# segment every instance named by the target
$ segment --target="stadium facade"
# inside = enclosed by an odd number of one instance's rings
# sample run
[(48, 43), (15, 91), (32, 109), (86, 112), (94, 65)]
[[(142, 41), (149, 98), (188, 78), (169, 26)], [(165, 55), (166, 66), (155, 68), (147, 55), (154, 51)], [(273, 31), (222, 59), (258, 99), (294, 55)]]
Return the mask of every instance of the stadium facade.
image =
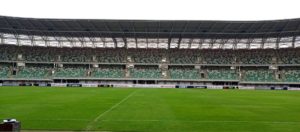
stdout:
[(294, 19), (267, 21), (178, 21), (156, 20), (100, 20), (66, 19), (41, 19), (0, 16), (0, 84), (5, 85), (38, 85), (42, 86), (51, 85), (85, 85), (135, 86), (158, 87), (214, 87), (219, 88), (228, 87), (253, 88), (300, 88), (300, 19)]

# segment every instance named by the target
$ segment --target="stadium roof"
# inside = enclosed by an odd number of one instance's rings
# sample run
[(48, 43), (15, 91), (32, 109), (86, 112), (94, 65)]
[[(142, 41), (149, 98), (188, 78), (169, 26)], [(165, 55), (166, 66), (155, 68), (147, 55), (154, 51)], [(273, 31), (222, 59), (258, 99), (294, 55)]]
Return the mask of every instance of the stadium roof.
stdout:
[(186, 37), (191, 38), (195, 37), (214, 38), (233, 38), (266, 37), (291, 36), (300, 35), (300, 19), (273, 20), (263, 21), (205, 21), (183, 20), (114, 20), (80, 19), (47, 19), (25, 18), (14, 17), (0, 16), (0, 32), (4, 33), (25, 34), (29, 35), (70, 36), (85, 36), (90, 37), (90, 36), (113, 37), (140, 37), (155, 38), (160, 37), (167, 38), (178, 37), (182, 38)]
[(77, 47), (100, 48), (137, 48), (170, 49), (174, 48), (185, 49), (259, 49), (296, 48), (300, 47), (300, 19), (295, 19), (260, 21), (204, 21), (182, 20), (120, 20), (74, 19), (47, 19), (25, 18), (0, 16), (0, 40), (1, 44), (24, 46), (62, 47)]

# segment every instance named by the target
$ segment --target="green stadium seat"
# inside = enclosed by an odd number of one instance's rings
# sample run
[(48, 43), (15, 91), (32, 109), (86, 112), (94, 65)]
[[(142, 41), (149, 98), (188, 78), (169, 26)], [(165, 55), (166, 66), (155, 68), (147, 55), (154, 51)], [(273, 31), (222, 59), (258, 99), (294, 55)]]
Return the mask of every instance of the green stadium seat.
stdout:
[(225, 69), (217, 69), (219, 70), (214, 69), (212, 70), (208, 70), (208, 78), (206, 79), (213, 80), (238, 80), (238, 74), (235, 70)]
[(43, 67), (20, 67), (17, 73), (14, 77), (14, 78), (18, 78), (35, 79), (41, 79), (50, 78), (51, 68)]
[(57, 68), (55, 72), (54, 77), (70, 78), (82, 78), (86, 77), (86, 70), (87, 69), (83, 68), (77, 67), (79, 68)]
[(0, 78), (8, 78), (9, 74), (9, 67), (6, 65), (0, 65)]
[(151, 50), (146, 52), (144, 51), (137, 51), (131, 52), (127, 55), (130, 56), (131, 56), (131, 57), (133, 61), (133, 62), (138, 63), (160, 63), (162, 59), (163, 56), (161, 52), (157, 51), (153, 51)]
[(97, 61), (101, 63), (125, 63), (126, 61), (126, 55), (124, 51), (120, 50), (102, 50), (97, 52), (96, 53)]
[(205, 62), (207, 64), (234, 64), (235, 62), (235, 54), (231, 51), (220, 51), (216, 50), (218, 51), (207, 51), (201, 52), (202, 56), (201, 54), (203, 62)]
[(182, 50), (178, 51), (173, 51), (169, 53), (169, 62), (175, 64), (192, 64), (197, 63), (197, 59), (199, 56), (196, 52), (192, 52), (188, 50)]
[(105, 66), (107, 67), (103, 67), (95, 68), (93, 69), (92, 74), (91, 76), (95, 78), (124, 78), (125, 76), (125, 72), (122, 67), (114, 66)]
[(272, 57), (275, 56), (273, 52), (263, 51), (259, 50), (259, 51), (254, 50), (253, 52), (253, 50), (249, 51), (250, 50), (246, 50), (244, 51), (240, 51), (237, 53), (237, 57), (241, 65), (242, 64), (272, 64)]
[(291, 70), (287, 70), (284, 72), (284, 76), (283, 81), (286, 82), (300, 82), (300, 70), (299, 69), (295, 70), (297, 69), (289, 69)]
[(266, 70), (259, 69), (255, 70), (246, 70), (244, 73), (243, 81), (244, 79), (244, 81), (255, 82), (276, 82), (275, 75), (273, 71), (270, 70)]
[(169, 68), (170, 78), (173, 79), (200, 79), (200, 74), (199, 74), (198, 70), (191, 68)]
[(146, 78), (157, 79), (161, 78), (161, 72), (158, 68), (150, 67), (138, 67), (140, 68), (136, 68), (130, 69), (130, 74), (131, 78)]

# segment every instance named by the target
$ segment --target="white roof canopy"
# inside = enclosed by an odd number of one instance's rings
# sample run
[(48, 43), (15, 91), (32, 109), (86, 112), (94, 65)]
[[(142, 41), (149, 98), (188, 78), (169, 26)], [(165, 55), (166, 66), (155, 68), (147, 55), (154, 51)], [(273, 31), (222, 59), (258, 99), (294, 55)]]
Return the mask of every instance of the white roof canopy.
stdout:
[(31, 35), (19, 34), (19, 35), (4, 33), (0, 34), (0, 40), (1, 44), (16, 45), (24, 46), (63, 47), (78, 47), (101, 48), (124, 48), (122, 47), (131, 48), (142, 48), (165, 49), (171, 48), (188, 49), (260, 49), (258, 48), (268, 49), (287, 48), (300, 47), (300, 36), (290, 36), (278, 38), (273, 37), (267, 38), (245, 38), (239, 39), (235, 38), (221, 39), (199, 38), (142, 38), (126, 38), (94, 37), (74, 37), (52, 36), (45, 36)]

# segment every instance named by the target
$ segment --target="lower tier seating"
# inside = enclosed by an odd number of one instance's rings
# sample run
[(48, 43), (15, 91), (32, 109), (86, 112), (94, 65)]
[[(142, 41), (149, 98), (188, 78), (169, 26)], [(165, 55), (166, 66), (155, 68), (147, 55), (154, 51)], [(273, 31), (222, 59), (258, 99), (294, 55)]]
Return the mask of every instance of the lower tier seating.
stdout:
[(238, 80), (242, 82), (300, 82), (300, 67), (282, 67), (278, 68), (278, 72), (271, 70), (266, 67), (255, 68), (253, 67), (243, 67), (240, 72), (237, 70), (233, 70), (228, 68), (215, 66), (209, 67), (204, 67), (200, 70), (192, 66), (176, 66), (172, 65), (167, 69), (161, 69), (157, 66), (142, 65), (138, 65), (133, 68), (126, 69), (124, 65), (101, 65), (97, 68), (92, 68), (87, 65), (66, 65), (62, 68), (53, 68), (53, 65), (47, 64), (35, 64), (29, 63), (24, 67), (20, 67), (12, 66), (16, 64), (8, 63), (0, 63), (0, 78), (3, 79), (24, 79), (41, 79), (64, 78), (125, 78), (148, 79), (191, 79), (195, 80), (199, 79), (208, 80)]
[(113, 67), (111, 68), (107, 67), (105, 68), (97, 68), (93, 69), (91, 73), (91, 77), (98, 78), (124, 78), (125, 76), (125, 72), (122, 68), (118, 67)]
[(54, 74), (54, 77), (62, 77), (66, 78), (70, 77), (71, 78), (82, 77), (86, 77), (86, 69), (84, 68), (57, 68)]
[(276, 81), (274, 72), (266, 69), (267, 70), (258, 69), (260, 70), (245, 70), (244, 72), (243, 81), (258, 82), (274, 82)]
[(7, 66), (1, 65), (0, 68), (0, 78), (7, 78), (9, 74), (9, 67)]
[(225, 69), (221, 69), (217, 70), (213, 69), (212, 70), (208, 70), (207, 73), (207, 79), (212, 80), (238, 80), (238, 75), (236, 71), (235, 70)]
[(130, 69), (130, 74), (131, 78), (150, 78), (157, 79), (161, 78), (161, 72), (158, 68), (148, 67), (139, 67), (141, 68), (136, 68)]
[(20, 67), (16, 75), (15, 74), (15, 78), (32, 78), (37, 79), (42, 78), (40, 79), (49, 78), (50, 76), (51, 70), (50, 68), (42, 67), (22, 67), (21, 69)]
[(200, 79), (200, 75), (198, 70), (191, 68), (170, 68), (169, 71), (171, 80), (172, 79)]
[(284, 74), (283, 81), (286, 82), (300, 82), (300, 70), (288, 70), (284, 72)]

